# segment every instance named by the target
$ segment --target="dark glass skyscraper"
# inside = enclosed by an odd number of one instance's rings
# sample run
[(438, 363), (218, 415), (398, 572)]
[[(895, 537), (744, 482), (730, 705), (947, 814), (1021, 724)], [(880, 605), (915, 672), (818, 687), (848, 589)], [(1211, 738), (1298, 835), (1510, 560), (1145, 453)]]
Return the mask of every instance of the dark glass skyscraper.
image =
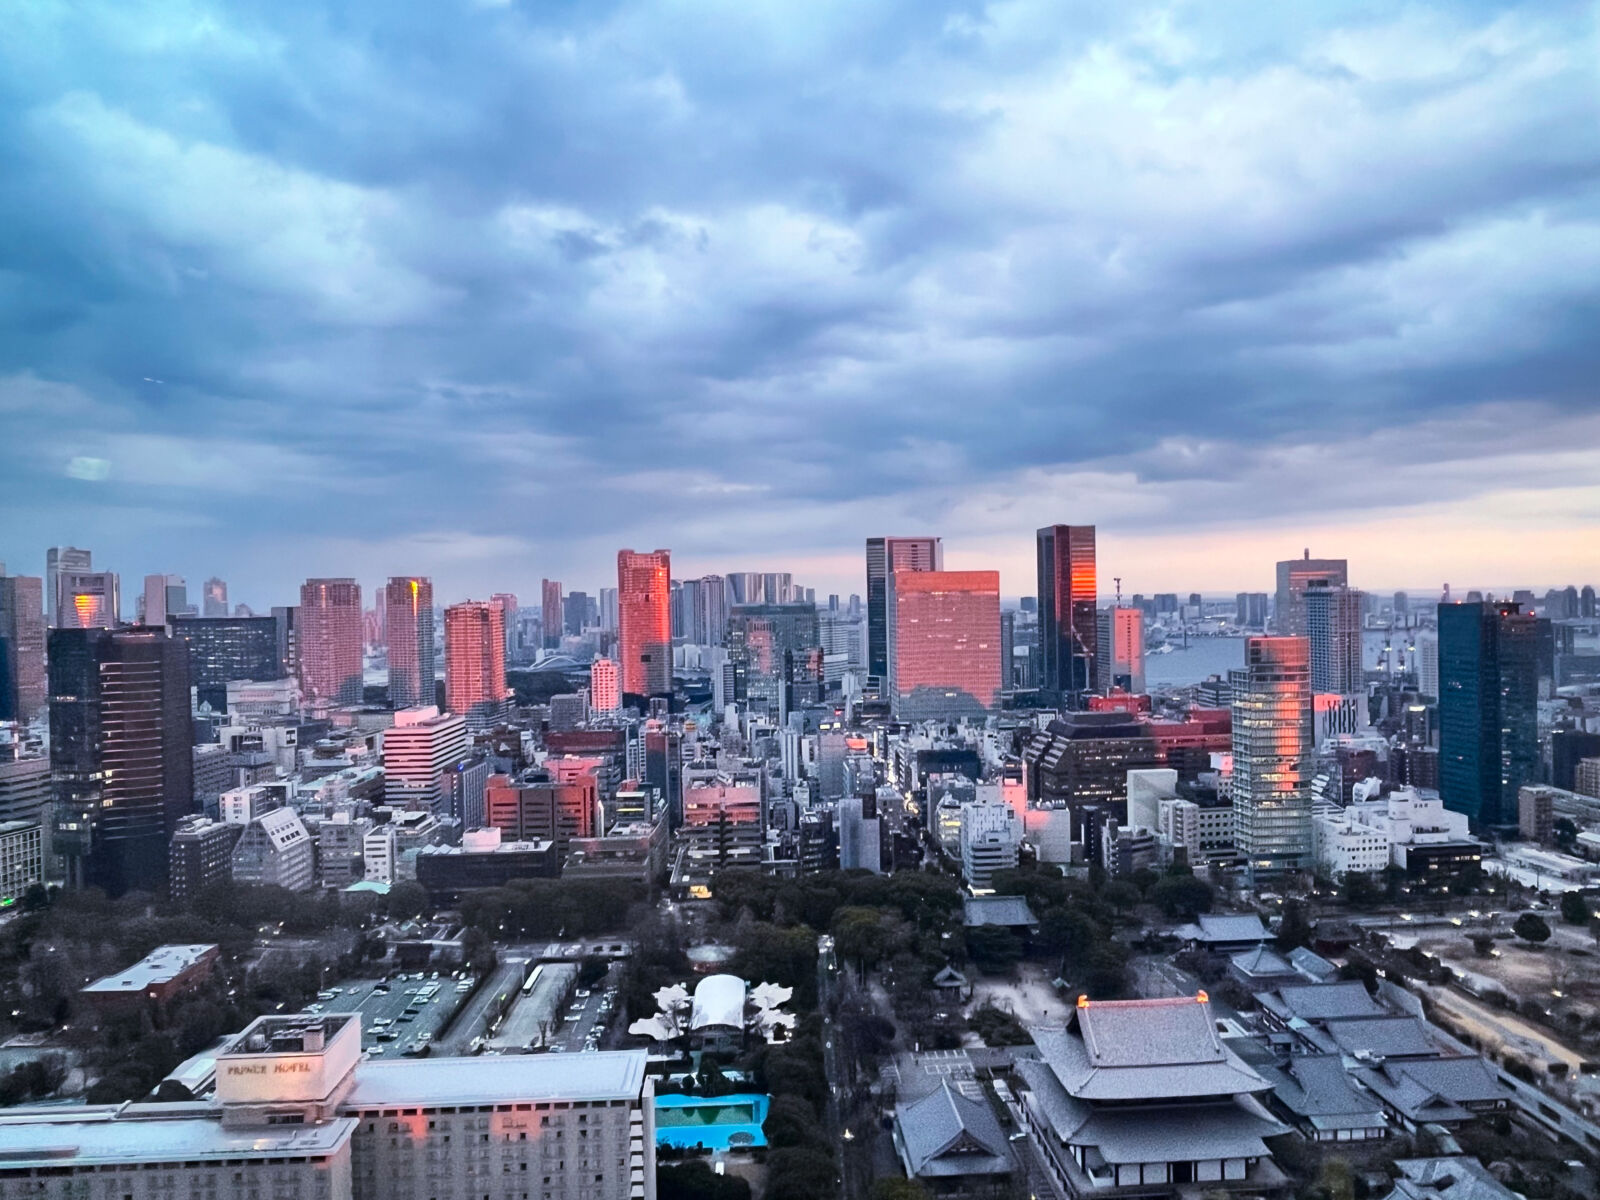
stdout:
[(1040, 648), (1042, 663), (1042, 687), (1068, 703), (1077, 703), (1093, 685), (1098, 638), (1096, 602), (1096, 571), (1095, 526), (1052, 525), (1037, 530), (1037, 558)]
[(943, 569), (941, 538), (933, 537), (875, 537), (866, 539), (867, 611), (867, 667), (869, 675), (881, 681), (887, 678), (889, 667), (887, 600), (888, 578), (894, 571), (939, 571)]
[(187, 645), (190, 684), (195, 688), (197, 703), (209, 704), (214, 711), (226, 711), (227, 682), (231, 680), (266, 681), (285, 677), (278, 649), (278, 621), (270, 617), (177, 617), (172, 620), (173, 634)]
[(1476, 827), (1489, 831), (1517, 826), (1519, 788), (1537, 779), (1539, 756), (1537, 721), (1539, 622), (1514, 603), (1441, 604), (1438, 609), (1439, 663), (1440, 791), (1447, 809), (1467, 815)]
[(56, 783), (56, 849), (67, 858), (69, 877), (79, 885), (98, 887), (115, 896), (131, 890), (161, 891), (167, 883), (169, 842), (181, 818), (193, 809), (192, 740), (190, 735), (188, 658), (184, 642), (158, 628), (52, 630), (49, 636), (51, 764)]

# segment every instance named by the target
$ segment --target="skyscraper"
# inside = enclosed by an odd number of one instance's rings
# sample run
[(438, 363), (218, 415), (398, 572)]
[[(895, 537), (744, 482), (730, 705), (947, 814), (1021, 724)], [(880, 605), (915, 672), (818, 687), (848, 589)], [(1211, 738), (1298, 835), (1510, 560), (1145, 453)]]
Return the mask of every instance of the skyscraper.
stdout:
[(61, 582), (62, 575), (88, 573), (92, 571), (92, 556), (91, 551), (73, 547), (53, 547), (47, 550), (46, 589), (46, 613), (51, 623), (58, 626), (66, 624), (59, 619), (58, 615), (61, 611), (61, 598), (64, 592)]
[(1144, 689), (1144, 659), (1143, 614), (1142, 609), (1127, 607), (1108, 607), (1098, 612), (1096, 690), (1105, 693), (1117, 688), (1133, 693), (1141, 693)]
[(747, 698), (754, 704), (764, 704), (770, 712), (786, 711), (786, 690), (792, 681), (792, 664), (806, 652), (820, 645), (819, 618), (814, 606), (799, 604), (750, 604), (733, 606), (729, 613), (726, 641), (730, 657), (744, 668)]
[(190, 685), (195, 689), (197, 703), (208, 704), (216, 712), (227, 711), (227, 682), (249, 680), (262, 682), (285, 677), (278, 649), (277, 626), (273, 617), (174, 617), (171, 626), (174, 636), (186, 646)]
[(0, 566), (0, 720), (25, 722), (45, 708), (48, 696), (45, 651), (46, 628), (43, 605), (43, 580), (38, 577), (7, 576)]
[(888, 576), (895, 571), (939, 571), (943, 569), (942, 542), (939, 537), (875, 537), (866, 539), (867, 615), (867, 669), (869, 675), (883, 681), (888, 675), (887, 600)]
[(359, 704), (363, 698), (363, 617), (360, 586), (351, 578), (312, 578), (302, 585), (296, 623), (296, 636), (302, 692), (308, 705), (334, 706)]
[(58, 571), (53, 577), (56, 588), (57, 604), (51, 616), (53, 625), (60, 628), (111, 628), (120, 623), (120, 592), (118, 576), (114, 572), (98, 571)]
[(1346, 586), (1348, 582), (1347, 559), (1312, 559), (1307, 548), (1302, 559), (1281, 561), (1276, 564), (1277, 588), (1275, 599), (1274, 630), (1282, 636), (1303, 636), (1307, 632), (1303, 599), (1306, 588), (1314, 581), (1331, 586)]
[(508, 664), (517, 661), (520, 648), (517, 636), (518, 618), (518, 597), (511, 593), (496, 593), (490, 596), (490, 603), (500, 607), (505, 636), (505, 660)]
[(666, 549), (647, 553), (621, 550), (618, 554), (619, 658), (623, 694), (645, 697), (669, 694), (672, 686), (671, 642), (669, 608), (670, 556)]
[(505, 715), (508, 699), (505, 677), (505, 640), (502, 608), (493, 600), (485, 602), (468, 601), (445, 609), (446, 690), (447, 709), (464, 717), (470, 730), (490, 729)]
[(1312, 850), (1312, 777), (1314, 725), (1309, 646), (1305, 637), (1251, 637), (1246, 640), (1246, 667), (1232, 672), (1233, 803), (1235, 842), (1253, 878), (1299, 869), (1309, 864)]
[(1363, 692), (1364, 678), (1362, 655), (1362, 592), (1343, 585), (1332, 585), (1319, 577), (1307, 581), (1300, 600), (1310, 652), (1311, 684), (1314, 693), (1348, 695)]
[(1446, 808), (1466, 815), (1477, 828), (1487, 831), (1507, 830), (1517, 826), (1519, 788), (1538, 779), (1540, 757), (1537, 725), (1539, 620), (1513, 603), (1440, 604), (1438, 611), (1440, 790)]
[(1037, 568), (1042, 687), (1067, 703), (1078, 703), (1094, 682), (1098, 635), (1096, 608), (1096, 534), (1094, 526), (1051, 525), (1037, 530)]
[(993, 571), (896, 571), (889, 576), (886, 602), (888, 622), (888, 693), (895, 718), (910, 720), (981, 716), (998, 706), (1001, 688), (999, 574)]
[(545, 579), (541, 581), (541, 614), (544, 646), (548, 649), (557, 649), (560, 645), (563, 627), (562, 598), (562, 589), (560, 581)]
[(113, 631), (95, 628), (54, 630), (48, 635), (52, 771), (57, 782), (56, 849), (67, 858), (70, 877), (79, 885), (100, 887), (113, 896), (132, 889), (158, 891), (166, 885), (169, 842), (181, 818), (193, 809), (193, 787), (188, 668), (184, 644), (163, 630), (141, 627)]
[(602, 587), (599, 592), (599, 618), (600, 628), (606, 632), (616, 632), (618, 625), (618, 590), (613, 587)]
[(424, 577), (390, 577), (384, 592), (384, 624), (388, 655), (389, 699), (391, 707), (400, 710), (435, 704), (435, 650), (433, 594), (431, 579)]
[(201, 615), (208, 617), (223, 617), (229, 615), (227, 583), (221, 578), (211, 577), (204, 583)]

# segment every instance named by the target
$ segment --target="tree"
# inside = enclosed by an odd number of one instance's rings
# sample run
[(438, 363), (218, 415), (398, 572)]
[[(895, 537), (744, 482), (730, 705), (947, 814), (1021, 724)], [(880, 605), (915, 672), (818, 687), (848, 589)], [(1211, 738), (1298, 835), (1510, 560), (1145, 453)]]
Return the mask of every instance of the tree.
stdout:
[(421, 914), (428, 905), (427, 891), (419, 884), (409, 880), (401, 880), (392, 884), (387, 897), (387, 908), (389, 917), (396, 920), (408, 920)]
[(1198, 915), (1211, 909), (1214, 898), (1214, 892), (1210, 885), (1192, 875), (1168, 875), (1153, 884), (1149, 892), (1149, 900), (1155, 904), (1170, 918), (1184, 917), (1191, 920)]
[(1310, 941), (1312, 931), (1304, 902), (1296, 897), (1286, 901), (1277, 936), (1278, 946), (1285, 951), (1306, 946)]
[(1586, 926), (1589, 922), (1591, 915), (1588, 903), (1580, 893), (1575, 891), (1568, 891), (1563, 894), (1560, 904), (1560, 910), (1563, 921), (1569, 925)]
[(831, 1144), (827, 1133), (810, 1104), (796, 1094), (780, 1094), (773, 1098), (763, 1129), (769, 1145), (775, 1148), (809, 1147), (828, 1152)]
[(875, 908), (853, 906), (839, 909), (835, 915), (831, 927), (837, 951), (841, 957), (857, 961), (866, 967), (871, 967), (882, 957), (887, 948), (887, 932), (883, 913)]
[(966, 939), (968, 951), (973, 961), (986, 972), (1001, 973), (1011, 970), (1022, 958), (1023, 948), (1020, 938), (1009, 928), (998, 926), (977, 926), (967, 931)]
[(750, 1190), (748, 1182), (736, 1176), (718, 1175), (709, 1163), (702, 1159), (695, 1159), (676, 1166), (657, 1166), (657, 1200), (749, 1200)]
[(929, 1194), (920, 1182), (909, 1179), (893, 1177), (884, 1177), (876, 1180), (868, 1194), (868, 1200), (929, 1200)]
[(839, 1178), (832, 1156), (813, 1149), (794, 1148), (773, 1150), (767, 1158), (768, 1180), (764, 1200), (820, 1200), (837, 1195)]
[(1578, 829), (1574, 821), (1569, 818), (1561, 817), (1554, 820), (1552, 824), (1552, 837), (1557, 846), (1564, 850), (1570, 849), (1576, 840)]
[(1513, 934), (1519, 938), (1536, 945), (1541, 944), (1550, 938), (1552, 932), (1547, 922), (1536, 913), (1526, 912), (1518, 917), (1512, 927)]
[(1347, 873), (1342, 881), (1341, 890), (1342, 897), (1350, 907), (1363, 909), (1374, 907), (1385, 898), (1385, 890), (1371, 874), (1351, 871)]
[(1107, 884), (1103, 892), (1103, 898), (1120, 912), (1125, 912), (1138, 904), (1141, 898), (1140, 889), (1131, 882), (1115, 880)]

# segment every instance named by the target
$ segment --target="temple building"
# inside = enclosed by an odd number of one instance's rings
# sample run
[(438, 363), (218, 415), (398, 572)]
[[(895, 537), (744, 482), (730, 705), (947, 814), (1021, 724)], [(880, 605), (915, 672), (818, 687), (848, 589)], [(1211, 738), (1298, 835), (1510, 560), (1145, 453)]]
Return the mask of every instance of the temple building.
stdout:
[(1149, 1195), (1160, 1185), (1203, 1184), (1207, 1190), (1270, 1191), (1288, 1184), (1263, 1139), (1288, 1132), (1256, 1099), (1271, 1086), (1220, 1039), (1205, 992), (1195, 997), (1097, 1002), (1081, 995), (1066, 1029), (1032, 1028), (1043, 1061), (1016, 1064), (1027, 1086), (1022, 1105), (1029, 1129), (1059, 1193), (1065, 1197)]

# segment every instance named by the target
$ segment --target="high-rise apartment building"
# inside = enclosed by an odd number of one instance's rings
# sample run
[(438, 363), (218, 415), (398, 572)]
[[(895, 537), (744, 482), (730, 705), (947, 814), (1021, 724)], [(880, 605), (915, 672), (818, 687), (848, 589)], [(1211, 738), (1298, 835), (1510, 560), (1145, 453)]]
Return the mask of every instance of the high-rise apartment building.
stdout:
[(559, 649), (563, 627), (562, 596), (562, 586), (560, 581), (545, 579), (541, 581), (541, 616), (544, 647), (548, 649)]
[(602, 631), (614, 633), (618, 627), (618, 589), (613, 587), (602, 587), (599, 592), (599, 621)]
[(446, 707), (465, 718), (469, 730), (490, 729), (506, 715), (508, 695), (505, 677), (505, 640), (502, 608), (494, 601), (468, 601), (446, 608), (445, 615), (446, 666)]
[(271, 610), (276, 629), (277, 645), (281, 666), (280, 677), (300, 678), (299, 664), (298, 631), (297, 627), (299, 610), (297, 605), (285, 606), (273, 606)]
[(1098, 625), (1096, 601), (1096, 532), (1094, 526), (1051, 525), (1037, 530), (1037, 575), (1042, 686), (1047, 693), (1077, 707), (1093, 685), (1098, 645)]
[(186, 615), (188, 609), (186, 581), (182, 577), (168, 574), (145, 576), (144, 581), (142, 620), (144, 624), (155, 626), (167, 624), (174, 617)]
[(53, 547), (47, 550), (46, 580), (46, 612), (51, 624), (56, 626), (77, 625), (76, 621), (64, 622), (59, 618), (66, 589), (63, 585), (63, 576), (69, 574), (86, 574), (92, 571), (92, 555), (90, 551), (74, 547)]
[(226, 582), (218, 577), (208, 578), (203, 586), (201, 615), (207, 617), (221, 617), (230, 615), (228, 603), (228, 591)]
[(509, 663), (519, 661), (518, 656), (521, 649), (517, 636), (518, 622), (518, 597), (511, 593), (497, 593), (490, 596), (490, 603), (500, 608), (505, 636), (504, 662)]
[(37, 577), (6, 575), (0, 566), (0, 720), (26, 722), (45, 708), (48, 700), (45, 651), (46, 629), (43, 601), (43, 580)]
[(1235, 623), (1243, 628), (1260, 630), (1266, 627), (1268, 611), (1268, 597), (1266, 593), (1253, 593), (1239, 592), (1236, 597), (1236, 608)]
[(1446, 808), (1465, 815), (1484, 832), (1506, 830), (1516, 826), (1518, 790), (1525, 784), (1537, 782), (1540, 760), (1537, 717), (1540, 621), (1513, 603), (1441, 604), (1438, 609), (1440, 790)]
[(424, 577), (390, 577), (385, 588), (384, 621), (387, 649), (390, 705), (397, 710), (435, 704), (435, 649), (433, 592), (431, 579)]
[(888, 622), (888, 693), (895, 718), (910, 720), (981, 716), (998, 706), (1001, 688), (999, 574), (993, 571), (896, 571), (889, 576), (886, 603)]
[(363, 615), (360, 586), (353, 578), (312, 578), (302, 584), (296, 622), (296, 630), (301, 686), (307, 705), (318, 706), (358, 705), (363, 700)]
[(593, 660), (590, 670), (590, 699), (592, 707), (597, 713), (615, 713), (621, 708), (621, 692), (619, 667), (616, 661), (604, 657)]
[(186, 645), (191, 684), (196, 690), (196, 703), (210, 706), (216, 712), (227, 711), (228, 683), (238, 681), (264, 682), (284, 677), (278, 650), (276, 621), (271, 617), (190, 617), (173, 617), (171, 624), (173, 635)]
[(96, 886), (115, 896), (132, 889), (160, 892), (167, 884), (168, 846), (179, 820), (193, 809), (193, 794), (188, 659), (184, 643), (163, 630), (141, 627), (118, 630), (60, 628), (49, 633), (51, 763), (57, 786), (56, 850), (68, 859), (70, 879), (84, 886)]
[(1362, 628), (1363, 592), (1343, 585), (1332, 585), (1321, 579), (1309, 579), (1301, 594), (1300, 603), (1310, 649), (1311, 681), (1314, 693), (1348, 695), (1364, 691), (1364, 675), (1362, 657)]
[(1440, 664), (1439, 639), (1436, 631), (1418, 631), (1415, 638), (1413, 665), (1417, 680), (1418, 692), (1423, 696), (1437, 699), (1440, 694)]
[(1246, 666), (1231, 673), (1232, 692), (1233, 798), (1235, 842), (1253, 879), (1310, 866), (1312, 850), (1312, 793), (1314, 715), (1310, 677), (1310, 649), (1305, 637), (1251, 637), (1246, 640)]
[(466, 719), (460, 714), (441, 714), (437, 707), (429, 705), (395, 712), (395, 725), (383, 732), (382, 755), (385, 778), (384, 800), (390, 807), (443, 814), (441, 780), (446, 771), (467, 756), (468, 734)]
[(666, 549), (645, 553), (625, 549), (618, 552), (619, 656), (624, 694), (647, 697), (670, 694), (672, 686), (672, 654), (669, 611), (670, 555)]
[(881, 681), (888, 676), (888, 626), (887, 603), (889, 576), (896, 571), (943, 571), (942, 540), (937, 537), (875, 537), (866, 539), (867, 623), (867, 670), (869, 675)]
[(192, 900), (207, 888), (227, 880), (231, 874), (232, 852), (242, 826), (223, 823), (201, 815), (191, 815), (181, 821), (169, 845), (169, 893), (172, 900), (181, 903)]
[(1308, 548), (1301, 559), (1281, 561), (1276, 564), (1277, 588), (1275, 598), (1274, 630), (1282, 636), (1304, 636), (1307, 631), (1303, 599), (1306, 588), (1314, 582), (1331, 587), (1348, 586), (1348, 565), (1345, 559), (1312, 559)]

